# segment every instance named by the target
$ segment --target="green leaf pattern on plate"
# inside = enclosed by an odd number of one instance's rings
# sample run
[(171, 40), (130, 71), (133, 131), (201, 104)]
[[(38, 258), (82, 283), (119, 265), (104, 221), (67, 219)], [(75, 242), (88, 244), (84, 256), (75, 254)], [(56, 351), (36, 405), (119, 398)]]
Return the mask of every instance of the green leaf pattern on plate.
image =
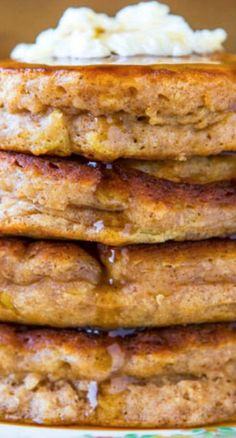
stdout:
[[(108, 438), (162, 438), (166, 437), (173, 438), (229, 438), (236, 438), (236, 427), (215, 427), (217, 428), (203, 429), (197, 429), (186, 431), (161, 431), (155, 434), (146, 432), (145, 434), (135, 433), (125, 433), (122, 437), (122, 433), (116, 432), (114, 434), (110, 433)], [(94, 434), (85, 434), (83, 435), (79, 434), (77, 438), (104, 438), (102, 434), (96, 433)]]

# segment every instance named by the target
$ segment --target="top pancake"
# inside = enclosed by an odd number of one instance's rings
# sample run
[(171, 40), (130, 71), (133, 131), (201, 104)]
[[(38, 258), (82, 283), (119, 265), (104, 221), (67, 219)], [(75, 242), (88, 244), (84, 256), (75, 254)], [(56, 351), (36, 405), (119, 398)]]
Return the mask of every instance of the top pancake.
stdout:
[(208, 155), (230, 150), (236, 150), (236, 56), (221, 55), (199, 63), (195, 60), (170, 61), (165, 64), (158, 63), (133, 65), (101, 64), (74, 66), (51, 66), (15, 63), (10, 61), (2, 62), (0, 66), (0, 126), (1, 130), (0, 139), (1, 149), (41, 154), (68, 155), (75, 153), (99, 160), (111, 161), (119, 157), (149, 159), (161, 159), (170, 158), (181, 159), (195, 155)]

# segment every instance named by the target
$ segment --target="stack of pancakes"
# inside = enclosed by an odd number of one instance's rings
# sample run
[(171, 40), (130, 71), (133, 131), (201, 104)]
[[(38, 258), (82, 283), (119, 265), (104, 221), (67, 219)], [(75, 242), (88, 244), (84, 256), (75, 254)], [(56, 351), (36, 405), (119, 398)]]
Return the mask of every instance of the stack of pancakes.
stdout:
[(236, 151), (236, 59), (226, 55), (200, 63), (184, 61), (178, 63), (126, 65), (118, 64), (61, 67), (5, 62), (0, 66), (0, 230), (1, 234), (0, 249), (0, 408), (0, 420), (53, 424), (146, 427), (186, 427), (236, 420), (236, 274), (236, 241), (229, 237), (236, 232), (236, 156), (223, 153)]

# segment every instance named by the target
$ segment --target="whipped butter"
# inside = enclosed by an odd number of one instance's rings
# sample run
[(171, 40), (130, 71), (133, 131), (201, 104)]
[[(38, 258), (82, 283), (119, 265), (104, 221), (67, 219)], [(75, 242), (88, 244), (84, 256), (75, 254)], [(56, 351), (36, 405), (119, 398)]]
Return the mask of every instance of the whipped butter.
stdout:
[(123, 8), (113, 17), (95, 12), (88, 8), (70, 8), (65, 11), (56, 28), (47, 30), (39, 34), (34, 44), (18, 44), (10, 54), (13, 59), (29, 62), (36, 62), (43, 58), (69, 59), (84, 58), (103, 58), (114, 54), (124, 57), (140, 55), (145, 55), (179, 57), (193, 54), (206, 55), (221, 50), (227, 35), (223, 29), (207, 30), (193, 30), (181, 16), (171, 14), (168, 6), (155, 1), (151, 1)]

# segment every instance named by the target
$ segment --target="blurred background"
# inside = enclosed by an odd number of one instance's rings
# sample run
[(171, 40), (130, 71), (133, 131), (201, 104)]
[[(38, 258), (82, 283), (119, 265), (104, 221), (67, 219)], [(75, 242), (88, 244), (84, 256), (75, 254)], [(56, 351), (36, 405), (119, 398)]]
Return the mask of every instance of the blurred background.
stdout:
[[(112, 14), (122, 7), (128, 4), (136, 3), (139, 1), (113, 0), (85, 0), (81, 1), (77, 0), (0, 0), (0, 58), (7, 57), (11, 49), (19, 42), (33, 42), (36, 35), (41, 31), (55, 26), (64, 9), (70, 6), (88, 6), (98, 11)], [(222, 27), (226, 29), (229, 35), (226, 47), (230, 52), (236, 52), (236, 0), (168, 0), (162, 2), (169, 4), (173, 12), (184, 16), (191, 25), (195, 28), (207, 28)]]

